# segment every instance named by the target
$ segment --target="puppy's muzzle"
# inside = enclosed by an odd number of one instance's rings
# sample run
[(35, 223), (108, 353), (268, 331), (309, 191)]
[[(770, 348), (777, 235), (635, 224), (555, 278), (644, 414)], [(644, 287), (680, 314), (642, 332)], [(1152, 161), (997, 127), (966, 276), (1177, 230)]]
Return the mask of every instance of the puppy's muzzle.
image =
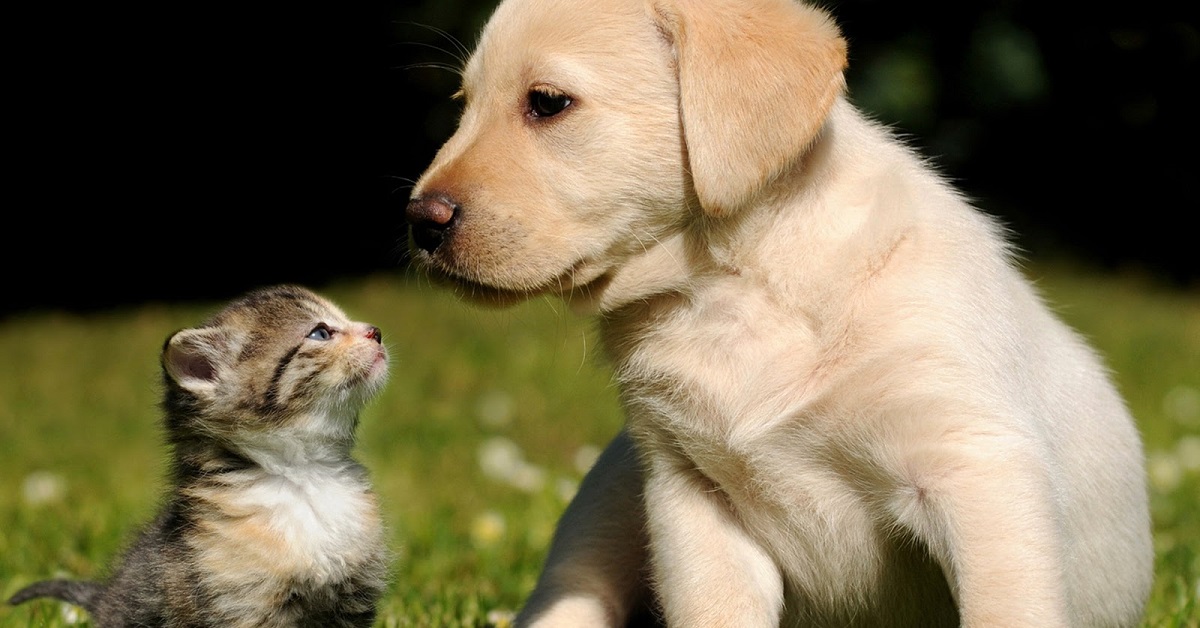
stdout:
[(447, 198), (436, 195), (411, 199), (406, 209), (406, 219), (410, 225), (414, 244), (426, 253), (432, 253), (441, 245), (459, 213), (459, 207)]

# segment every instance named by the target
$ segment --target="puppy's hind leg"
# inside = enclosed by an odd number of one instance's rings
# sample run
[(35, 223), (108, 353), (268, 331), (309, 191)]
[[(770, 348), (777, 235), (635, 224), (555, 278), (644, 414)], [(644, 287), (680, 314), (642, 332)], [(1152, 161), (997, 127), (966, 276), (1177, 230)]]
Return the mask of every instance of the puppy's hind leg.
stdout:
[(645, 513), (642, 501), (643, 479), (634, 445), (627, 432), (622, 431), (608, 446), (585, 477), (577, 494), (561, 517), (544, 567), (534, 590), (514, 623), (521, 628), (571, 627), (600, 627), (613, 628), (638, 625), (651, 619), (646, 611), (650, 596), (646, 581), (646, 552)]

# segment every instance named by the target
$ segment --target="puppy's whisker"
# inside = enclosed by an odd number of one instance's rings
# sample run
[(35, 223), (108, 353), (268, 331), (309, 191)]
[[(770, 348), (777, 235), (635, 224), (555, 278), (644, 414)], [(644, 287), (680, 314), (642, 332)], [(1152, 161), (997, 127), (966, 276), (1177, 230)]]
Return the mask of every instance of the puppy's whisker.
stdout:
[(399, 21), (393, 23), (410, 25), (425, 29), (442, 37), (450, 43), (455, 49), (455, 51), (442, 50), (452, 56), (465, 65), (466, 60), (470, 55), (470, 50), (459, 40), (453, 35), (444, 29), (431, 25), (418, 22), (406, 21)]
[(462, 64), (465, 59), (454, 51), (433, 43), (417, 41), (405, 41), (394, 44), (394, 46), (410, 46), (430, 49), (443, 54)]
[(397, 66), (392, 69), (408, 70), (419, 69), (432, 69), (445, 70), (454, 74), (461, 75), (461, 68), (450, 64), (439, 62), (419, 62), (401, 66)]
[[(686, 270), (685, 266), (677, 259), (669, 248), (653, 234), (647, 234), (649, 238), (653, 240), (673, 262), (678, 271), (683, 272)], [(641, 241), (639, 237), (639, 242)]]
[(581, 330), (579, 336), (583, 348), (579, 365), (578, 364), (576, 375), (581, 374), (585, 366), (588, 355), (588, 347), (586, 330)]

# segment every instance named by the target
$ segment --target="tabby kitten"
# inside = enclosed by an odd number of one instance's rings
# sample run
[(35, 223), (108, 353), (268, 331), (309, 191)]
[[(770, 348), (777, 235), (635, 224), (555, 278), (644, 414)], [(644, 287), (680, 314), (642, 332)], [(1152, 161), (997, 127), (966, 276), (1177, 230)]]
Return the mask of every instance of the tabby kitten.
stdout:
[(374, 623), (377, 602), (385, 588), (389, 561), (379, 510), (365, 469), (350, 457), (360, 408), (382, 388), (387, 378), (387, 355), (379, 328), (349, 319), (336, 305), (300, 286), (283, 285), (254, 291), (234, 301), (201, 326), (176, 332), (166, 340), (161, 356), (165, 392), (162, 405), (171, 457), (172, 487), (157, 518), (140, 532), (106, 582), (54, 580), (35, 583), (13, 595), (11, 605), (49, 595), (84, 607), (100, 628), (143, 626), (367, 627)]

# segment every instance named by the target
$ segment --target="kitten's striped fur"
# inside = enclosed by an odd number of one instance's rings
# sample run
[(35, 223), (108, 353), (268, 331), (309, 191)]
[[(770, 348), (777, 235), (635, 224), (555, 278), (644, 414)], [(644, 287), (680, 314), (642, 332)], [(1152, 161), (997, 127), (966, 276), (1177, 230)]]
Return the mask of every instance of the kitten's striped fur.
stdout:
[(149, 626), (364, 627), (373, 625), (376, 603), (386, 586), (388, 559), (380, 513), (365, 470), (350, 457), (359, 410), (386, 383), (387, 356), (378, 327), (350, 320), (336, 305), (300, 286), (284, 285), (254, 291), (233, 302), (199, 327), (178, 331), (167, 339), (162, 352), (165, 430), (172, 452), (172, 489), (159, 516), (139, 534), (105, 583), (57, 580), (38, 582), (16, 593), (9, 602), (15, 604), (37, 597), (57, 597), (84, 607), (99, 627)]

